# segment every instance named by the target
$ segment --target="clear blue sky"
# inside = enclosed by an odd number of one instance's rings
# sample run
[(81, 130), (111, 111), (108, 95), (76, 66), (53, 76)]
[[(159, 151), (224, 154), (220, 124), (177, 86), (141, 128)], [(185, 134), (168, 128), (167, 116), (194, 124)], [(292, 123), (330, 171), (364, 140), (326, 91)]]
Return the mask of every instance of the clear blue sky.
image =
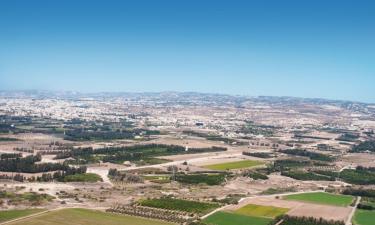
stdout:
[(63, 0), (59, 1), (49, 0), (1, 0), (0, 5), (0, 90), (36, 89), (53, 90), (71, 90), (87, 92), (112, 91), (185, 91), (214, 92), (233, 94), (317, 97), (375, 102), (375, 1), (347, 0), (261, 0), (257, 1), (215, 0), (141, 0), (125, 1)]

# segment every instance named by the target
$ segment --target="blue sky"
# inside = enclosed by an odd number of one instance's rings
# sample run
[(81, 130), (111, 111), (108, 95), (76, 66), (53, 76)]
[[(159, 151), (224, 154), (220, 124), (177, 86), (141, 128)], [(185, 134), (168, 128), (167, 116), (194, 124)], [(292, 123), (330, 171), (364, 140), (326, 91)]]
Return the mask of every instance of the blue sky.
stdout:
[(235, 0), (159, 0), (115, 1), (73, 0), (55, 1), (1, 0), (0, 5), (0, 90), (36, 89), (51, 90), (70, 90), (86, 92), (113, 91), (191, 91), (224, 93), (256, 96), (261, 95), (316, 97), (375, 102), (375, 1), (347, 0), (282, 0), (243, 1)]

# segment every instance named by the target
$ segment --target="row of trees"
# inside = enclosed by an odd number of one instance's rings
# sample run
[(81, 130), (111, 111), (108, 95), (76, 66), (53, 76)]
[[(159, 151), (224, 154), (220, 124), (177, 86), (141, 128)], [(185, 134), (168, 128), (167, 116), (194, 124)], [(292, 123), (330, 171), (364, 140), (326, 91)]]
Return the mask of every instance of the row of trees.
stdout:
[(64, 139), (66, 140), (77, 141), (82, 141), (101, 140), (105, 140), (124, 139), (130, 139), (134, 138), (136, 134), (132, 131), (127, 130), (119, 131), (90, 131), (79, 129), (76, 129), (72, 130), (66, 131), (66, 135)]
[(306, 180), (323, 181), (333, 181), (337, 180), (333, 177), (317, 174), (312, 172), (308, 172), (301, 170), (293, 170), (295, 171), (290, 170), (292, 171), (282, 171), (280, 175), (290, 177), (297, 180)]
[(241, 154), (248, 156), (260, 158), (273, 158), (274, 156), (273, 154), (266, 152), (244, 152)]
[(348, 169), (344, 170), (340, 173), (340, 179), (341, 179), (348, 183), (362, 185), (370, 185), (375, 184), (375, 173), (374, 168), (371, 168), (357, 167), (356, 170), (352, 170)]
[(375, 140), (368, 140), (370, 141), (366, 141), (359, 144), (355, 146), (351, 149), (351, 152), (364, 152), (366, 151), (375, 152)]
[(359, 196), (364, 197), (370, 197), (375, 198), (375, 189), (371, 189), (357, 188), (348, 188), (343, 191), (342, 194), (347, 195)]
[(288, 170), (282, 170), (281, 175), (293, 178), (299, 180), (317, 180), (334, 181), (337, 179), (351, 184), (364, 185), (370, 185), (375, 184), (375, 168), (358, 167), (354, 170), (350, 169), (346, 169), (340, 172), (326, 171), (305, 171), (300, 169)]
[(257, 172), (257, 171), (252, 170), (249, 170), (245, 171), (241, 174), (245, 177), (248, 177), (253, 179), (256, 180), (267, 180), (268, 178), (268, 176), (262, 173)]
[(170, 210), (161, 209), (146, 207), (139, 206), (135, 205), (131, 206), (123, 205), (117, 205), (107, 210), (107, 212), (117, 213), (129, 215), (133, 216), (137, 216), (155, 219), (162, 220), (175, 223), (182, 224), (186, 223), (187, 221), (191, 219), (191, 217), (182, 212)]
[(9, 159), (15, 158), (19, 158), (22, 157), (22, 153), (4, 153), (0, 155), (0, 160)]
[(75, 149), (68, 151), (61, 152), (56, 155), (55, 159), (65, 159), (70, 157), (75, 158), (88, 158), (93, 155), (105, 155), (103, 159), (104, 162), (114, 162), (116, 163), (120, 161), (137, 161), (142, 159), (147, 158), (158, 156), (170, 155), (177, 154), (185, 154), (209, 152), (225, 151), (228, 149), (220, 147), (202, 148), (192, 148), (187, 151), (186, 147), (175, 145), (149, 144), (147, 145), (138, 145), (122, 147), (115, 147), (94, 149), (90, 147), (88, 148), (81, 148)]
[(342, 221), (336, 221), (330, 220), (330, 221), (322, 219), (322, 218), (319, 219), (311, 217), (298, 217), (286, 215), (284, 215), (277, 218), (268, 225), (273, 225), (277, 224), (282, 225), (326, 225), (344, 225), (346, 224)]
[(87, 168), (86, 167), (82, 167), (74, 168), (68, 167), (70, 168), (64, 171), (58, 171), (51, 173), (45, 173), (40, 176), (35, 176), (27, 177), (21, 174), (7, 175), (6, 174), (0, 175), (0, 179), (7, 180), (12, 180), (20, 182), (28, 181), (31, 182), (39, 181), (37, 182), (46, 182), (55, 181), (64, 182), (66, 176), (78, 174), (82, 174), (86, 173)]
[(302, 149), (287, 149), (285, 150), (280, 150), (280, 152), (291, 155), (301, 156), (310, 158), (312, 160), (327, 161), (329, 162), (334, 161), (334, 158), (328, 155), (314, 152), (309, 151)]
[(142, 177), (134, 174), (125, 172), (121, 172), (116, 169), (110, 169), (108, 173), (108, 176), (111, 180), (116, 181), (126, 182), (133, 183), (143, 183), (144, 181)]
[(41, 155), (39, 154), (37, 155), (32, 155), (24, 157), (9, 158), (3, 159), (0, 160), (0, 171), (7, 172), (29, 173), (35, 173), (46, 172), (62, 170), (65, 171), (69, 169), (70, 168), (67, 164), (53, 163), (35, 163), (41, 161)]

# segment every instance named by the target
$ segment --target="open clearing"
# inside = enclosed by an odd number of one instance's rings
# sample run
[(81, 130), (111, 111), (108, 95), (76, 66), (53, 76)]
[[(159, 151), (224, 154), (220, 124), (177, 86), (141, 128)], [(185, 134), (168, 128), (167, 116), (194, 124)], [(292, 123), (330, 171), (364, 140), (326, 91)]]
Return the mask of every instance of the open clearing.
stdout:
[(22, 217), (23, 217), (37, 213), (44, 211), (44, 209), (26, 209), (24, 210), (16, 210), (0, 211), (0, 222), (3, 222), (15, 219)]
[(258, 217), (254, 217), (235, 214), (224, 212), (218, 212), (214, 214), (205, 219), (204, 222), (215, 225), (263, 225), (267, 225), (273, 220), (271, 219)]
[(264, 163), (259, 161), (251, 160), (243, 160), (241, 161), (240, 161), (224, 163), (209, 165), (204, 166), (204, 168), (215, 170), (230, 170), (239, 169), (248, 168), (256, 166), (263, 165)]
[(354, 217), (353, 222), (353, 224), (358, 225), (373, 225), (375, 220), (375, 211), (365, 210), (357, 210)]
[(55, 211), (23, 220), (18, 221), (10, 224), (17, 225), (22, 225), (26, 224), (31, 225), (57, 225), (55, 224), (64, 225), (78, 224), (81, 225), (104, 225), (102, 224), (111, 225), (169, 225), (173, 223), (162, 222), (164, 221), (151, 220), (135, 217), (113, 214), (98, 211), (83, 209), (63, 209), (61, 210)]
[(298, 201), (308, 202), (312, 203), (329, 205), (340, 206), (344, 206), (344, 207), (348, 206), (353, 202), (354, 198), (355, 197), (343, 195), (338, 195), (327, 193), (322, 192), (319, 192), (315, 193), (308, 193), (289, 195), (283, 198), (287, 200)]
[(263, 206), (251, 204), (249, 204), (235, 211), (236, 214), (239, 214), (247, 216), (264, 217), (270, 218), (274, 218), (278, 216), (282, 215), (289, 211), (289, 209), (270, 206)]

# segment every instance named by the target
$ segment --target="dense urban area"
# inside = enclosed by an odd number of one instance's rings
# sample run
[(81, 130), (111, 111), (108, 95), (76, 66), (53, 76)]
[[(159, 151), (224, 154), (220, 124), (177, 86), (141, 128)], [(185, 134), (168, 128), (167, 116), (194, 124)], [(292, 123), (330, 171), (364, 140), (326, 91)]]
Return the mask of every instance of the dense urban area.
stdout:
[(160, 93), (108, 93), (86, 94), (69, 92), (26, 91), (20, 92), (0, 92), (0, 224), (23, 224), (34, 225), (66, 224), (115, 225), (121, 224), (142, 225), (166, 225), (170, 224), (207, 225), (375, 225), (375, 105), (357, 102), (285, 97), (253, 97), (212, 94), (164, 92)]

